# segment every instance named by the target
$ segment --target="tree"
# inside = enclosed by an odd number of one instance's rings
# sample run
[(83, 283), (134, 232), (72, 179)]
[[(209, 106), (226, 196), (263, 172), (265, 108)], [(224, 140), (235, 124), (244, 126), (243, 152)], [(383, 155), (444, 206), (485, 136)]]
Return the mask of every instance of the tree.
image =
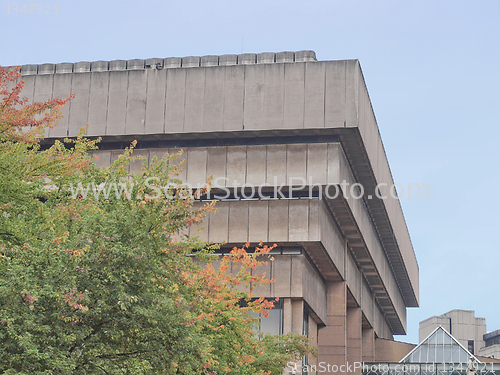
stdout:
[[(271, 282), (262, 275), (252, 275), (273, 247), (261, 246), (250, 253), (247, 245), (222, 258), (217, 269), (212, 266), (213, 250), (217, 247), (180, 234), (187, 226), (200, 224), (205, 214), (215, 209), (213, 201), (195, 210), (193, 193), (183, 189), (177, 177), (179, 169), (172, 161), (180, 155), (170, 155), (154, 160), (138, 174), (128, 173), (128, 166), (133, 159), (133, 143), (109, 168), (96, 167), (90, 152), (99, 142), (86, 139), (82, 134), (74, 140), (57, 141), (48, 149), (42, 150), (39, 143), (46, 126), (54, 126), (60, 115), (60, 109), (68, 99), (29, 104), (19, 97), (23, 84), (17, 70), (0, 68), (0, 82), (3, 99), (0, 114), (0, 340), (0, 370), (6, 374), (83, 374), (87, 373), (118, 374), (281, 374), (286, 363), (313, 351), (305, 338), (294, 334), (258, 337), (255, 331), (255, 316), (249, 312), (266, 314), (273, 302), (252, 295), (251, 288), (254, 284)], [(152, 180), (157, 187), (174, 186), (169, 190), (150, 190)], [(229, 272), (230, 265), (239, 272)]]

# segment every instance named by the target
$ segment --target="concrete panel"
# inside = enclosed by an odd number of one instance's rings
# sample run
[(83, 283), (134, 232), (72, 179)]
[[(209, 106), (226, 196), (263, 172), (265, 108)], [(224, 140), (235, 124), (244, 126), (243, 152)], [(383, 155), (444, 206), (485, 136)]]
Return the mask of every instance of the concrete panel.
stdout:
[[(209, 241), (213, 243), (221, 243), (229, 241), (228, 240), (229, 210), (229, 202), (218, 202), (216, 206), (218, 212), (214, 212), (210, 213), (208, 218), (209, 224)], [(204, 220), (207, 221), (207, 219)]]
[(246, 184), (256, 187), (259, 185), (264, 184), (266, 180), (267, 146), (264, 145), (260, 146), (247, 146), (247, 157)]
[(189, 230), (188, 235), (191, 237), (195, 236), (199, 238), (200, 241), (207, 242), (209, 241), (208, 236), (209, 231), (206, 225), (206, 223), (202, 223), (198, 225), (193, 225), (189, 227)]
[(108, 96), (109, 82), (109, 72), (91, 72), (89, 102), (88, 119), (89, 127), (87, 133), (90, 136), (106, 135), (106, 130), (108, 106), (108, 102), (109, 94)]
[(204, 184), (205, 182), (207, 167), (207, 148), (191, 148), (187, 150), (187, 155), (189, 163), (186, 166), (186, 172), (187, 174), (185, 182), (189, 184), (193, 187), (196, 187), (197, 184)]
[[(55, 74), (53, 84), (53, 93), (52, 91), (53, 98), (66, 99), (71, 95), (71, 82), (74, 74)], [(69, 111), (72, 103), (71, 101), (62, 108), (62, 117), (59, 121), (57, 126), (49, 131), (49, 137), (65, 137), (69, 135)]]
[(227, 182), (228, 186), (235, 186), (236, 183), (240, 186), (245, 185), (246, 171), (246, 159), (247, 155), (245, 146), (236, 146), (234, 147), (228, 147), (227, 158)]
[(347, 324), (346, 317), (347, 311), (347, 307), (346, 303), (347, 299), (347, 290), (344, 282), (332, 282), (327, 284), (327, 326), (319, 330), (319, 352), (318, 361), (339, 366), (347, 362), (347, 334), (346, 330)]
[(227, 55), (223, 55), (219, 56), (219, 66), (232, 65), (236, 65), (237, 63), (238, 57), (237, 55), (233, 55), (229, 54)]
[(265, 105), (265, 82), (266, 76), (265, 65), (253, 65), (245, 67), (244, 104), (244, 120), (243, 129), (248, 130), (264, 129), (265, 117), (267, 114), (265, 111), (266, 106)]
[(147, 82), (145, 124), (144, 131), (147, 134), (156, 134), (164, 132), (165, 120), (166, 84), (167, 86), (167, 69), (152, 69), (147, 71)]
[(271, 240), (268, 235), (269, 217), (268, 207), (269, 205), (269, 201), (253, 201), (249, 206), (249, 236), (248, 240), (251, 242), (259, 242), (261, 241), (265, 243)]
[(128, 73), (127, 71), (111, 71), (109, 77), (109, 88), (108, 107), (107, 120), (106, 135), (121, 135), (125, 134), (125, 124), (127, 109)]
[(91, 73), (73, 74), (71, 91), (75, 96), (71, 103), (69, 114), (69, 135), (73, 137), (78, 135), (80, 128), (84, 127), (88, 122), (88, 112), (89, 106)]
[(78, 73), (89, 72), (91, 71), (91, 62), (87, 62), (84, 61), (80, 62), (74, 63), (73, 71)]
[(181, 67), (182, 63), (182, 58), (175, 57), (172, 57), (164, 59), (164, 68), (176, 68)]
[(149, 157), (149, 150), (142, 150), (138, 149), (140, 150), (134, 150), (133, 156), (141, 158), (130, 163), (129, 168), (129, 172), (132, 173), (138, 173), (142, 172), (143, 164), (148, 165)]
[(182, 67), (196, 67), (200, 66), (200, 57), (198, 56), (190, 56), (186, 57), (183, 57), (182, 60)]
[(416, 345), (407, 343), (378, 338), (375, 338), (375, 362), (398, 362), (408, 354), (412, 350), (416, 347), (414, 346)]
[(54, 74), (55, 72), (55, 64), (54, 64), (46, 63), (48, 64), (43, 64), (38, 66), (38, 73), (39, 75), (46, 74)]
[(372, 327), (373, 325), (373, 319), (374, 299), (372, 293), (368, 284), (363, 279), (362, 283), (362, 287), (361, 306), (364, 314), (367, 320)]
[(179, 155), (177, 158), (171, 161), (170, 164), (174, 166), (178, 169), (178, 174), (177, 178), (182, 182), (186, 181), (186, 167), (188, 159), (188, 154), (184, 151), (180, 156), (179, 152), (184, 150), (178, 149), (166, 149), (167, 152), (171, 155)]
[(299, 62), (316, 61), (316, 55), (314, 51), (306, 50), (302, 50), (304, 51), (299, 51), (295, 52), (295, 62)]
[(203, 131), (204, 105), (205, 73), (206, 69), (188, 69), (186, 72), (186, 89), (185, 106), (184, 129), (185, 132), (198, 132)]
[[(346, 117), (346, 68), (345, 61), (337, 61), (326, 64), (325, 69), (325, 127), (343, 127)], [(352, 99), (350, 95), (348, 99)]]
[(127, 62), (124, 60), (115, 60), (109, 62), (109, 70), (112, 71), (121, 71), (126, 70), (126, 68)]
[(361, 281), (361, 275), (357, 267), (351, 254), (348, 251), (346, 258), (346, 275), (347, 285), (357, 304), (360, 306), (362, 297), (361, 294), (361, 290), (362, 286)]
[(216, 55), (208, 55), (206, 56), (202, 56), (201, 58), (200, 65), (203, 66), (217, 66), (218, 64), (218, 56)]
[(215, 131), (220, 130), (223, 123), (224, 107), (224, 86), (225, 70), (216, 68), (207, 68), (205, 71), (205, 89), (203, 115), (203, 126), (205, 131)]
[(93, 61), (95, 62), (91, 62), (91, 71), (94, 72), (108, 71), (109, 67), (109, 62), (107, 61)]
[(316, 184), (327, 185), (327, 174), (328, 170), (327, 166), (327, 162), (329, 162), (327, 150), (327, 144), (323, 143), (316, 144), (307, 144), (307, 184), (311, 181)]
[(127, 70), (144, 70), (144, 60), (142, 59), (136, 59), (132, 60), (127, 60)]
[(305, 88), (304, 119), (304, 128), (323, 128), (325, 125), (325, 63), (305, 63)]
[[(126, 134), (143, 134), (145, 129), (146, 111), (147, 73), (146, 69), (139, 71), (129, 71), (129, 78), (127, 100), (125, 130)], [(144, 64), (143, 60), (140, 61)]]
[(267, 148), (267, 170), (266, 183), (271, 186), (278, 186), (282, 184), (287, 184), (286, 164), (287, 165), (287, 145), (268, 145)]
[(167, 76), (166, 100), (165, 117), (165, 133), (177, 133), (183, 131), (184, 123), (185, 96), (186, 84), (186, 69), (167, 69)]
[(238, 64), (243, 65), (255, 64), (256, 62), (256, 54), (248, 53), (246, 54), (242, 54), (238, 55)]
[(374, 362), (375, 358), (375, 339), (374, 330), (371, 328), (364, 328), (362, 331), (362, 362)]
[(117, 160), (119, 156), (123, 154), (123, 150), (112, 150), (111, 153), (111, 163), (112, 163), (116, 160)]
[(291, 261), (292, 259), (291, 266), (291, 297), (303, 297), (303, 287), (305, 268), (303, 257), (296, 256), (292, 256)]
[[(341, 182), (344, 176), (341, 176), (340, 169), (340, 165), (339, 154), (341, 151), (340, 145), (336, 144), (329, 143), (327, 146), (327, 158), (328, 162), (327, 167), (327, 184), (333, 184)], [(331, 195), (335, 194), (332, 191)]]
[(21, 68), (21, 72), (23, 76), (23, 81), (25, 76), (34, 75), (36, 75), (38, 71), (38, 65), (23, 65)]
[(305, 199), (303, 200), (291, 200), (289, 203), (289, 241), (308, 241), (308, 229), (309, 200)]
[(265, 71), (265, 81), (262, 83), (264, 88), (264, 113), (265, 117), (263, 123), (258, 125), (257, 129), (280, 129), (284, 128), (284, 64), (267, 64), (262, 66)]
[(94, 158), (94, 162), (96, 166), (100, 168), (104, 167), (108, 167), (111, 163), (111, 151), (101, 150), (95, 150), (97, 151), (92, 151), (91, 154)]
[[(262, 276), (266, 279), (269, 280), (271, 272), (272, 267), (271, 262), (267, 256), (263, 256), (265, 257), (260, 257), (260, 260), (265, 264), (263, 264), (255, 270), (251, 270), (251, 275)], [(266, 284), (259, 284), (253, 285), (254, 287), (253, 291), (252, 291), (255, 296), (262, 297), (260, 296), (267, 297), (271, 297), (271, 287), (270, 282)]]
[(273, 277), (275, 280), (275, 282), (271, 284), (272, 297), (291, 297), (292, 265), (292, 258), (295, 256), (287, 255), (280, 255), (274, 257), (275, 259), (272, 263)]
[(305, 79), (305, 64), (286, 64), (284, 67), (284, 72), (285, 76), (284, 81), (284, 128), (291, 129), (300, 129), (304, 127)]
[(331, 217), (324, 204), (323, 203), (320, 207), (321, 241), (324, 247), (338, 271), (339, 271), (340, 276), (344, 278), (345, 274), (345, 266), (344, 268), (345, 260), (345, 245), (343, 237), (337, 229)]
[(299, 185), (299, 186), (305, 183), (306, 174), (307, 156), (307, 144), (291, 144), (287, 146), (287, 176), (286, 180), (287, 184)]
[[(192, 236), (190, 237), (195, 236), (199, 237), (199, 240), (204, 242), (208, 242), (209, 238), (208, 237), (209, 229), (208, 224), (209, 226), (209, 222), (202, 222), (201, 224), (189, 226), (187, 235)], [(196, 209), (200, 208), (203, 204), (202, 202), (196, 202), (193, 204), (193, 208)]]
[(288, 200), (270, 200), (269, 203), (269, 238), (272, 238), (274, 242), (279, 242), (288, 241), (288, 229), (289, 225), (288, 221), (289, 217), (288, 212)]
[(226, 163), (227, 147), (207, 147), (207, 177), (213, 176), (212, 186), (215, 187), (221, 186), (219, 187), (225, 186), (225, 181), (221, 178), (225, 178), (226, 174)]
[(224, 101), (223, 106), (224, 110), (223, 123), (223, 130), (243, 130), (243, 112), (245, 87), (244, 67), (236, 66), (229, 66), (224, 69), (225, 74), (224, 79)]
[(261, 53), (257, 54), (257, 63), (259, 64), (270, 63), (274, 63), (275, 61), (276, 54), (272, 52), (263, 52), (265, 53)]
[(304, 311), (304, 304), (302, 300), (298, 299), (292, 299), (292, 332), (297, 332), (295, 333), (303, 334), (303, 325), (304, 315), (303, 317)]
[(162, 58), (150, 58), (145, 60), (145, 69), (151, 69), (158, 70), (162, 70), (164, 66), (164, 59)]
[[(33, 102), (35, 87), (35, 81), (37, 76), (35, 75), (24, 75), (23, 74), (22, 79), (25, 83), (23, 88), (21, 92), (21, 95), (26, 97), (28, 100), (28, 104), (32, 104)], [(48, 99), (49, 97), (45, 98)]]
[(72, 73), (73, 71), (73, 63), (60, 63), (55, 65), (55, 72), (58, 74), (68, 73)]
[(157, 159), (157, 160), (161, 160), (166, 154), (168, 150), (163, 148), (159, 148), (161, 149), (150, 149), (150, 157), (149, 164), (151, 165), (152, 162), (154, 157), (158, 158)]
[(249, 202), (247, 201), (240, 201), (236, 202), (231, 202), (230, 206), (229, 217), (229, 235), (228, 233), (229, 242), (234, 243), (243, 243), (247, 242), (248, 238), (248, 230)]
[(281, 63), (290, 63), (294, 62), (295, 58), (295, 53), (291, 51), (286, 51), (282, 52), (276, 53), (276, 62)]
[(377, 336), (383, 338), (387, 338), (385, 330), (385, 321), (382, 313), (378, 305), (376, 304), (375, 303), (374, 314), (374, 327), (373, 327)]
[[(326, 303), (327, 297), (326, 286), (322, 279), (319, 275), (316, 270), (303, 255), (302, 258), (304, 265), (303, 286), (303, 290), (302, 294), (304, 299), (323, 323), (326, 323), (327, 318)], [(317, 335), (311, 331), (309, 337)]]
[[(358, 60), (348, 60), (337, 63), (337, 64), (331, 64), (333, 69), (332, 76), (333, 82), (328, 80), (328, 71), (327, 74), (327, 92), (328, 90), (329, 83), (341, 83), (336, 80), (342, 80), (341, 74), (345, 74), (345, 102), (344, 100), (345, 108), (339, 111), (332, 111), (331, 118), (327, 119), (326, 124), (333, 124), (337, 123), (338, 119), (342, 119), (347, 127), (355, 127), (359, 125), (358, 109), (359, 97), (360, 69)], [(344, 67), (339, 66), (344, 64)]]
[(309, 212), (308, 235), (308, 241), (316, 242), (320, 241), (321, 237), (320, 211), (320, 207), (323, 203), (316, 199), (312, 199), (308, 201), (309, 203)]
[[(362, 313), (359, 307), (353, 308), (348, 308), (346, 318), (347, 327), (346, 331), (347, 335), (347, 359), (348, 363), (361, 362), (362, 360)], [(357, 370), (352, 372), (356, 374), (361, 374), (361, 369), (355, 369)]]

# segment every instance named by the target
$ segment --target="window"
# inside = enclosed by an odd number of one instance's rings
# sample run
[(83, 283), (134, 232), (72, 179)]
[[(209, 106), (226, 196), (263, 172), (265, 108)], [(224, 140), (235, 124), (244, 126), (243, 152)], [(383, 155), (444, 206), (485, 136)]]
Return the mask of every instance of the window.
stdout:
[[(302, 334), (307, 337), (309, 338), (309, 315), (306, 309), (307, 308), (304, 308), (303, 315), (303, 330)], [(302, 362), (302, 366), (303, 372), (302, 370), (302, 375), (307, 375), (308, 371), (307, 371), (309, 363), (307, 355), (303, 357)]]
[(472, 354), (474, 354), (474, 340), (468, 340), (468, 351)]
[(274, 309), (269, 310), (269, 314), (267, 317), (263, 317), (262, 314), (249, 313), (259, 318), (258, 328), (261, 334), (266, 334), (281, 335), (283, 332), (283, 307), (282, 300), (278, 300), (280, 301), (274, 302)]

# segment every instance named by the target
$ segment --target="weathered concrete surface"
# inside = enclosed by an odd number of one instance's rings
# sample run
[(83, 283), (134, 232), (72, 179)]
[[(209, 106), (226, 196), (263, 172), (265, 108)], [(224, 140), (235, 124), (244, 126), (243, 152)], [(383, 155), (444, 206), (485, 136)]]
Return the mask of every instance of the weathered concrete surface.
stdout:
[[(106, 141), (134, 139), (195, 139), (199, 138), (280, 136), (308, 134), (338, 134), (347, 158), (353, 167), (353, 178), (364, 186), (367, 193), (373, 195), (375, 186), (380, 183), (392, 185), (393, 181), (358, 60), (332, 61), (315, 61), (312, 51), (291, 52), (216, 56), (101, 62), (86, 63), (28, 66), (22, 68), (28, 90), (27, 96), (39, 100), (77, 93), (77, 98), (64, 108), (65, 116), (58, 126), (47, 133), (48, 138), (76, 136), (80, 127), (89, 122), (89, 136), (103, 136)], [(366, 201), (382, 245), (402, 292), (407, 306), (418, 306), (418, 267), (399, 201), (394, 199)]]

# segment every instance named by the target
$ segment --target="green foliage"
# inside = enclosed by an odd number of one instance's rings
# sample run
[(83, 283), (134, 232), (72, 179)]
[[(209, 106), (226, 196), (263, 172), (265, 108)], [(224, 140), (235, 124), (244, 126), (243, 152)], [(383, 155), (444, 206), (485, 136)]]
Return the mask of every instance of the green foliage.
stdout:
[[(173, 188), (168, 196), (151, 192), (151, 184), (161, 187), (177, 183), (178, 168), (172, 161), (180, 155), (167, 155), (159, 160), (155, 159), (138, 174), (129, 174), (133, 145), (108, 168), (97, 168), (90, 152), (97, 144), (81, 136), (76, 140), (55, 143), (49, 150), (41, 150), (37, 142), (26, 140), (4, 122), (0, 127), (9, 137), (0, 138), (0, 371), (5, 374), (269, 374), (281, 374), (286, 363), (313, 351), (304, 337), (290, 334), (281, 337), (267, 336), (260, 339), (254, 334), (255, 318), (248, 312), (265, 313), (273, 304), (261, 298), (254, 301), (250, 286), (270, 281), (250, 272), (259, 267), (270, 248), (263, 246), (250, 255), (245, 248), (233, 250), (232, 254), (221, 259), (217, 270), (210, 264), (212, 246), (181, 234), (187, 227), (200, 224), (206, 212), (214, 210), (214, 201), (194, 207), (194, 198), (183, 194), (182, 188)], [(228, 272), (229, 266), (240, 269), (236, 275)], [(48, 126), (51, 119), (33, 126)], [(243, 299), (248, 302), (244, 308), (238, 302)]]

